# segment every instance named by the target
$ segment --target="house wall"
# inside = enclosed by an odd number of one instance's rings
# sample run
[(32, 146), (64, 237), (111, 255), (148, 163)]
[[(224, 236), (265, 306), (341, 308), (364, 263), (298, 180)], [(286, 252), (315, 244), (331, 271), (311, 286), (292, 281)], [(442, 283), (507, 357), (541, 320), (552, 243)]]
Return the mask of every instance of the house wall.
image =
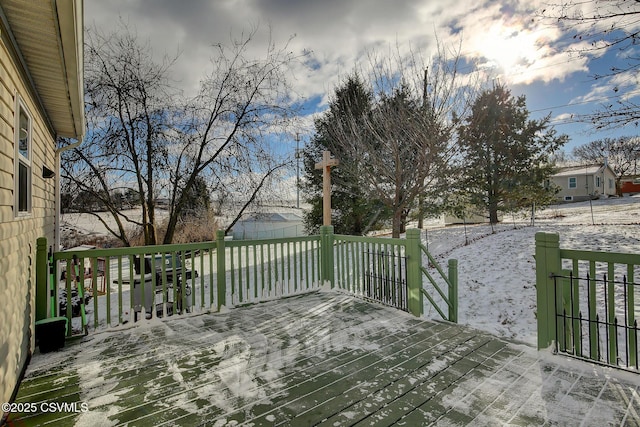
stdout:
[(615, 182), (616, 178), (615, 174), (608, 168), (605, 168), (603, 183), (603, 188), (601, 194), (608, 196), (615, 196), (616, 194)]
[[(35, 264), (36, 238), (44, 236), (53, 242), (54, 234), (55, 202), (55, 179), (42, 179), (42, 169), (44, 165), (53, 171), (55, 155), (55, 139), (36, 101), (33, 90), (28, 84), (28, 79), (20, 72), (5, 28), (1, 27), (0, 32), (0, 316), (0, 402), (8, 402), (15, 389), (21, 372), (34, 346), (35, 298)], [(14, 135), (16, 108), (16, 99), (19, 94), (32, 118), (31, 213), (17, 218), (14, 213), (14, 164), (15, 150)]]
[(633, 194), (640, 193), (640, 177), (636, 177), (638, 178), (626, 178), (621, 180), (621, 191), (622, 193), (626, 193)]
[[(551, 181), (560, 187), (561, 191), (557, 195), (560, 201), (579, 201), (588, 200), (591, 194), (597, 197), (602, 195), (607, 196), (611, 196), (616, 194), (615, 187), (615, 176), (609, 168), (605, 168), (604, 172), (600, 172), (596, 174), (588, 174), (577, 172), (571, 175), (565, 175), (557, 177), (551, 177)], [(570, 177), (575, 177), (577, 182), (577, 187), (572, 189), (568, 188)], [(600, 185), (597, 186), (598, 182), (597, 177), (600, 176)], [(566, 200), (566, 197), (571, 197), (571, 200)]]
[[(589, 198), (588, 193), (593, 191), (593, 177), (594, 176), (576, 173), (575, 175), (552, 177), (551, 181), (562, 189), (556, 196), (562, 201), (566, 201), (566, 197), (572, 197), (573, 201), (587, 200)], [(569, 177), (575, 177), (577, 182), (577, 187), (572, 189), (568, 188), (569, 184)], [(589, 188), (587, 193), (587, 181), (589, 184)]]

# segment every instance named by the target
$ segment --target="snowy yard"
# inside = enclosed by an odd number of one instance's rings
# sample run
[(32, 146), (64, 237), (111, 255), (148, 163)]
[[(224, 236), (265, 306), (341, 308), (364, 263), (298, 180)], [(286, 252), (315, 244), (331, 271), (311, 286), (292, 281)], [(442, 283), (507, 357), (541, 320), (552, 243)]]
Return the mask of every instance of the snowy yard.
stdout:
[(589, 202), (560, 205), (538, 213), (535, 226), (531, 227), (528, 219), (516, 222), (517, 229), (506, 217), (505, 222), (496, 227), (496, 233), (492, 235), (490, 225), (478, 225), (467, 227), (471, 243), (466, 247), (462, 226), (432, 229), (427, 232), (430, 252), (443, 264), (448, 257), (458, 259), (459, 281), (459, 323), (469, 325), (500, 336), (536, 345), (537, 334), (535, 313), (536, 307), (535, 274), (535, 233), (541, 231), (559, 233), (561, 248), (630, 253), (640, 253), (640, 197), (625, 197), (618, 199), (606, 199), (593, 201), (593, 225)]

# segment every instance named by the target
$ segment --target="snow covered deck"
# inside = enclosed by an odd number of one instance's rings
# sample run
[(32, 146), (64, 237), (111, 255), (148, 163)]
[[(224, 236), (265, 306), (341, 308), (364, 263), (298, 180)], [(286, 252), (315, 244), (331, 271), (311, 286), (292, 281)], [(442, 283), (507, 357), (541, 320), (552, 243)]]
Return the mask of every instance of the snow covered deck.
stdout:
[(8, 423), (96, 426), (115, 425), (147, 426), (172, 425), (334, 425), (495, 425), (509, 423), (515, 425), (640, 425), (640, 376), (554, 356), (464, 326), (418, 319), (400, 311), (334, 292), (317, 292), (235, 309), (222, 313), (155, 321), (119, 331), (98, 333), (55, 353), (34, 355), (15, 403), (76, 402), (78, 412), (12, 414)]

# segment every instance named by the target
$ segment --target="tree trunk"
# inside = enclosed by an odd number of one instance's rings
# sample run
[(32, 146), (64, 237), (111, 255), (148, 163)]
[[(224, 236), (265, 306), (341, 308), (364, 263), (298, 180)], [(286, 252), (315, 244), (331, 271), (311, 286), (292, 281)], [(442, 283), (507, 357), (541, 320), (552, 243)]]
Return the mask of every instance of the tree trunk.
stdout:
[(398, 210), (396, 211), (395, 211), (393, 216), (392, 237), (395, 238), (399, 238), (400, 236), (402, 225), (402, 210)]
[(498, 217), (498, 207), (496, 203), (491, 203), (489, 206), (489, 215), (490, 223), (492, 224), (496, 224), (499, 222)]

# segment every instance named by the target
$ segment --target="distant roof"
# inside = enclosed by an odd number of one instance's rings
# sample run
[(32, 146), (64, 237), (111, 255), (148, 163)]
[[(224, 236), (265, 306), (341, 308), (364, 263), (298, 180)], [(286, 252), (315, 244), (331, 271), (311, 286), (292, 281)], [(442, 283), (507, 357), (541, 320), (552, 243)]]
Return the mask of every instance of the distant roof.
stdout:
[(285, 222), (302, 221), (302, 217), (296, 213), (255, 213), (242, 220), (242, 222), (269, 221), (267, 222)]
[(558, 177), (571, 176), (579, 174), (582, 175), (592, 175), (596, 173), (602, 172), (604, 165), (584, 165), (582, 166), (572, 166), (568, 167), (560, 168), (558, 172), (553, 175), (553, 177)]

